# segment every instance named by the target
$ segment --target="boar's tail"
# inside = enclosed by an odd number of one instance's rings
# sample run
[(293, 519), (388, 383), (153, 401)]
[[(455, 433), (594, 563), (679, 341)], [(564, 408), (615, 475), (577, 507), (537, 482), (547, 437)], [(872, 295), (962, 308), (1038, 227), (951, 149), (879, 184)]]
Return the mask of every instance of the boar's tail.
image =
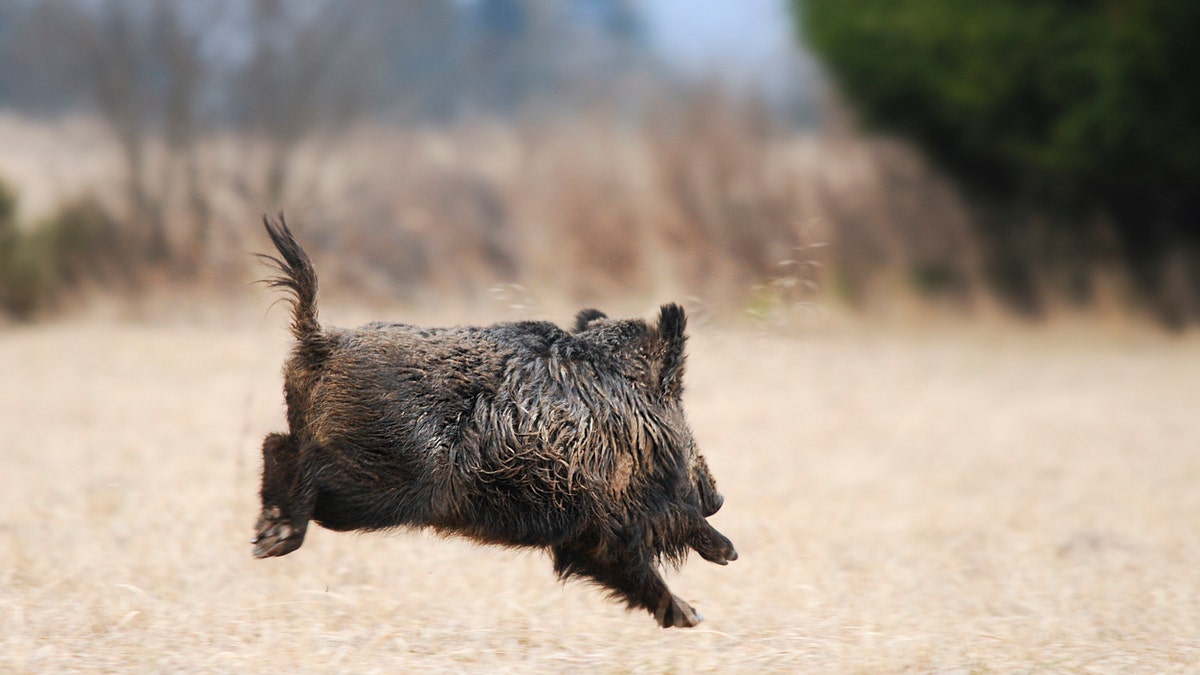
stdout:
[(258, 257), (276, 269), (281, 274), (263, 280), (268, 286), (285, 289), (289, 294), (293, 312), (291, 331), (299, 342), (301, 350), (317, 358), (326, 350), (325, 339), (317, 319), (316, 300), (318, 285), (317, 275), (310, 259), (288, 228), (281, 212), (275, 221), (264, 216), (263, 223), (281, 257), (259, 255)]

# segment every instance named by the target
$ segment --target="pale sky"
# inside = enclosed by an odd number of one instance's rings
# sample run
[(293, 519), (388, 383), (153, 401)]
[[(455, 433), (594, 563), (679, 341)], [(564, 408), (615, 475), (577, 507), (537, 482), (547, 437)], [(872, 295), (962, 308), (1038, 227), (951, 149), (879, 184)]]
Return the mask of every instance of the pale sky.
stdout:
[(794, 52), (792, 26), (786, 0), (641, 0), (640, 7), (644, 10), (653, 42), (670, 62), (685, 71), (698, 75), (715, 74), (734, 79), (770, 80), (780, 65)]

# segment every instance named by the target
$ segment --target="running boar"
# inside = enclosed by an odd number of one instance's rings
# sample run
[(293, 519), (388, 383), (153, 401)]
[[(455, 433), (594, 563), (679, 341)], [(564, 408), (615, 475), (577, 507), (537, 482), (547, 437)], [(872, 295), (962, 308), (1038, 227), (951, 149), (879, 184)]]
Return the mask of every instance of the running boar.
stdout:
[(611, 319), (595, 309), (580, 312), (570, 333), (547, 322), (502, 323), (485, 327), (424, 328), (400, 323), (373, 323), (354, 329), (322, 327), (316, 317), (317, 278), (312, 263), (280, 217), (263, 221), (280, 257), (261, 256), (280, 273), (265, 282), (288, 292), (293, 311), (291, 330), (297, 341), (283, 372), (289, 432), (268, 434), (263, 444), (262, 505), (252, 552), (259, 558), (284, 555), (300, 548), (310, 521), (336, 531), (423, 527), (489, 544), (547, 549), (561, 578), (579, 576), (606, 588), (613, 597), (653, 614), (662, 627), (691, 627), (703, 618), (668, 589), (657, 570), (661, 563), (681, 565), (689, 548), (721, 566), (738, 557), (732, 543), (706, 521), (724, 502), (687, 425), (681, 401), (686, 317), (679, 305), (663, 305), (656, 322)]

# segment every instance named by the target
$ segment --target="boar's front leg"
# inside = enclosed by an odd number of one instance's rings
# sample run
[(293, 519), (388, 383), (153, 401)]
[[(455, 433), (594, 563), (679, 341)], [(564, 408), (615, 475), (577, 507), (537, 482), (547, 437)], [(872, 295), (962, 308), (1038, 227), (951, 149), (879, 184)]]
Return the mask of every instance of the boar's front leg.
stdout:
[(272, 433), (263, 442), (263, 472), (261, 489), (262, 509), (255, 528), (253, 556), (260, 558), (285, 555), (300, 547), (314, 507), (315, 491), (311, 486), (310, 472), (304, 465), (305, 456), (312, 456), (311, 447), (303, 455), (294, 438), (289, 434)]
[(688, 542), (690, 546), (706, 560), (721, 565), (726, 565), (731, 561), (737, 560), (738, 554), (731, 541), (721, 533), (708, 524), (706, 520), (697, 516), (694, 521), (692, 534)]
[(704, 619), (686, 602), (672, 594), (654, 567), (651, 558), (642, 559), (610, 545), (567, 542), (553, 548), (555, 568), (560, 577), (564, 579), (577, 575), (588, 577), (610, 590), (613, 596), (625, 600), (630, 608), (639, 607), (653, 614), (661, 627), (693, 627)]

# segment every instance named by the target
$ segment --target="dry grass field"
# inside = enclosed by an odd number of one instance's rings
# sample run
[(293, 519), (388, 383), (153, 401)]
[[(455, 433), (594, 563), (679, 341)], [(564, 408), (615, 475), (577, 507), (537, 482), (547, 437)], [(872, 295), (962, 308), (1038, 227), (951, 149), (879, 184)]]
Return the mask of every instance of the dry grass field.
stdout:
[(314, 528), (302, 549), (281, 559), (253, 560), (248, 542), (256, 511), (259, 440), (283, 424), (279, 368), (287, 344), (281, 307), (264, 316), (264, 305), (199, 321), (83, 319), (0, 331), (0, 672), (485, 672), (1197, 672), (1200, 657), (1200, 342), (1132, 332), (1120, 337), (1079, 330), (1019, 329), (912, 333), (843, 329), (785, 337), (742, 329), (693, 331), (687, 400), (692, 425), (728, 501), (713, 523), (735, 541), (742, 558), (723, 569), (694, 558), (668, 582), (708, 619), (695, 630), (661, 630), (647, 614), (628, 614), (589, 586), (557, 583), (546, 557), (406, 532), (347, 536)]

